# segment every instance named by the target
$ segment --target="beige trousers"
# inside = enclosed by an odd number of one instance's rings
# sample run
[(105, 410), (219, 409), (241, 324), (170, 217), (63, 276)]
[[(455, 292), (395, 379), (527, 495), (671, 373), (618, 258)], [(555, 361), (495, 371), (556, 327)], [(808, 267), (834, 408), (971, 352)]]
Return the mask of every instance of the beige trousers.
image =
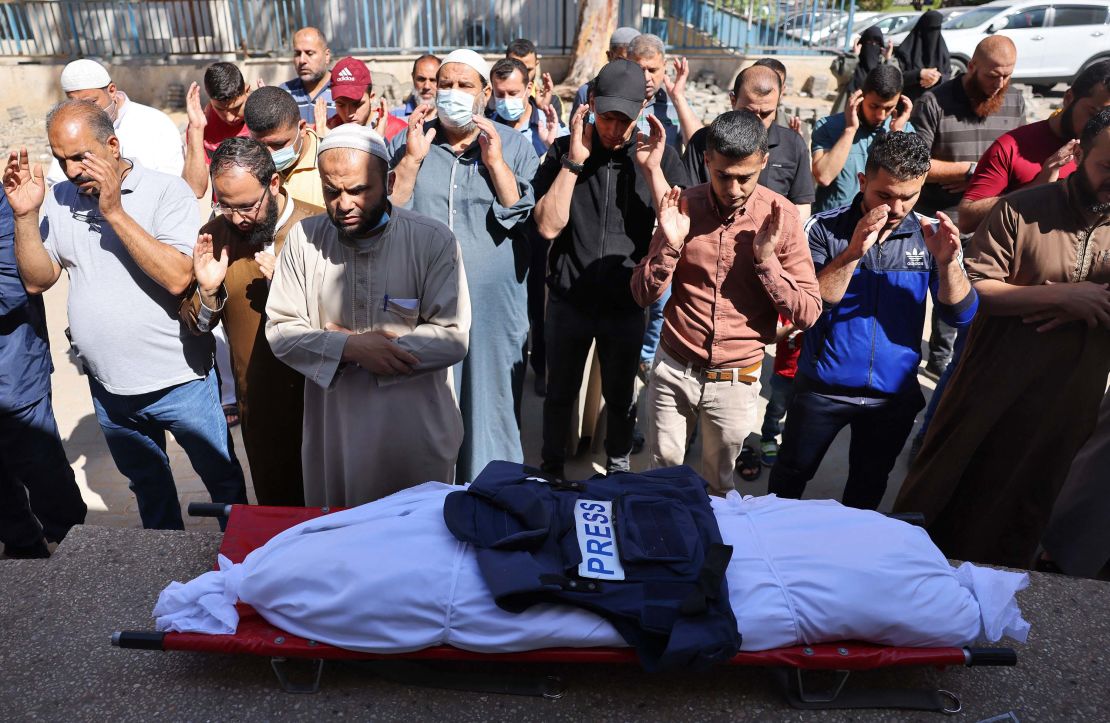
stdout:
[(711, 491), (723, 494), (735, 488), (735, 463), (746, 439), (757, 426), (757, 406), (760, 388), (759, 381), (751, 384), (735, 381), (710, 382), (702, 380), (698, 372), (671, 357), (661, 347), (657, 352), (648, 383), (646, 406), (649, 464), (652, 469), (682, 464), (695, 420), (699, 421), (702, 440), (701, 474), (710, 483)]

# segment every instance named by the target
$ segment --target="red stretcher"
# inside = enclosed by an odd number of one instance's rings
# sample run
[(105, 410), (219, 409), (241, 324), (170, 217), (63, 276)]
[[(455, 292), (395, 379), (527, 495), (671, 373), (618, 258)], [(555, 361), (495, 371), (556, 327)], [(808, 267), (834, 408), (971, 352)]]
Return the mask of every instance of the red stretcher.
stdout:
[[(548, 664), (638, 664), (632, 648), (555, 648), (507, 654), (473, 653), (444, 645), (406, 654), (376, 654), (352, 651), (295, 636), (269, 624), (253, 608), (240, 602), (236, 606), (241, 619), (234, 635), (139, 631), (115, 631), (111, 645), (125, 649), (184, 651), (269, 657), (282, 689), (292, 693), (312, 693), (318, 690), (325, 661), (364, 661), (376, 664), (373, 670), (383, 677), (411, 684), (559, 698), (563, 693), (562, 681), (551, 676), (508, 683), (479, 680), (470, 671), (453, 683), (450, 675), (438, 670), (434, 675), (420, 674), (418, 662), (449, 661)], [(901, 708), (956, 713), (961, 709), (957, 695), (943, 690), (856, 691), (844, 690), (849, 673), (887, 668), (930, 666), (1014, 666), (1018, 658), (1012, 648), (916, 648), (896, 647), (852, 642), (798, 646), (755, 652), (740, 652), (728, 663), (734, 666), (755, 666), (775, 669), (789, 703), (798, 708)], [(300, 523), (340, 509), (194, 503), (189, 506), (189, 515), (227, 519), (219, 552), (236, 564), (277, 534)], [(309, 666), (308, 682), (294, 682), (293, 670), (306, 662)], [(825, 679), (823, 690), (815, 690), (812, 679), (819, 674)]]

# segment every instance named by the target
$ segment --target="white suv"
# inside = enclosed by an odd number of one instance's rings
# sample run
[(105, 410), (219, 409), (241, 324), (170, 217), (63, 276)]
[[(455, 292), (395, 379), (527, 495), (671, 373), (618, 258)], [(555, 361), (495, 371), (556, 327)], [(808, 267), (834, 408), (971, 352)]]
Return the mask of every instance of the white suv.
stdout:
[(989, 34), (998, 34), (1010, 37), (1017, 47), (1017, 61), (1013, 81), (1031, 84), (1036, 88), (1049, 88), (1058, 82), (1069, 82), (1084, 68), (1096, 61), (1110, 58), (1110, 0), (1069, 0), (1065, 2), (1047, 2), (1043, 0), (995, 0), (953, 18), (944, 24), (942, 33), (951, 56), (951, 64), (954, 72), (965, 70), (977, 44)]

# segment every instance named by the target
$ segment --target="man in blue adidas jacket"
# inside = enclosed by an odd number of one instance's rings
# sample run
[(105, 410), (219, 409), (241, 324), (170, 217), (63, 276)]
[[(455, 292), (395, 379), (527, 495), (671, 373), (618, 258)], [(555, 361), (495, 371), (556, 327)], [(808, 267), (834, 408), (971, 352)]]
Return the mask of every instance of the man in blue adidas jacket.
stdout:
[(939, 213), (939, 222), (912, 213), (930, 166), (930, 148), (914, 133), (890, 132), (876, 140), (870, 148), (864, 173), (859, 174), (861, 192), (850, 205), (815, 215), (806, 227), (824, 307), (821, 317), (806, 335), (798, 364), (795, 396), (789, 410), (778, 459), (770, 475), (769, 493), (799, 499), (836, 435), (847, 424), (852, 428), (848, 478), (842, 500), (848, 506), (875, 510), (884, 496), (888, 476), (924, 402), (917, 376), (927, 293), (931, 292), (942, 319), (956, 328), (970, 324), (979, 302), (961, 266), (959, 231), (948, 217)]

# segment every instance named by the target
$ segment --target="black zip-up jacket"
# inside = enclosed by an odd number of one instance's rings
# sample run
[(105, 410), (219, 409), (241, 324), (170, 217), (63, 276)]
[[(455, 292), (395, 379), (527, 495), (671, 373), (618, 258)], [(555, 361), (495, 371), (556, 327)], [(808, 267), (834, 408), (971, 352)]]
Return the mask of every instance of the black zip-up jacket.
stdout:
[[(631, 312), (641, 309), (631, 295), (630, 284), (633, 268), (647, 253), (656, 218), (648, 183), (634, 161), (634, 139), (613, 152), (602, 147), (595, 140), (584, 170), (578, 177), (572, 197), (568, 224), (553, 242), (548, 256), (547, 283), (552, 293), (578, 307), (601, 313), (614, 311)], [(549, 190), (561, 168), (561, 159), (569, 150), (570, 136), (556, 139), (546, 155), (533, 183), (538, 198)], [(679, 155), (668, 145), (664, 150), (661, 166), (669, 185), (686, 187), (687, 176)]]

